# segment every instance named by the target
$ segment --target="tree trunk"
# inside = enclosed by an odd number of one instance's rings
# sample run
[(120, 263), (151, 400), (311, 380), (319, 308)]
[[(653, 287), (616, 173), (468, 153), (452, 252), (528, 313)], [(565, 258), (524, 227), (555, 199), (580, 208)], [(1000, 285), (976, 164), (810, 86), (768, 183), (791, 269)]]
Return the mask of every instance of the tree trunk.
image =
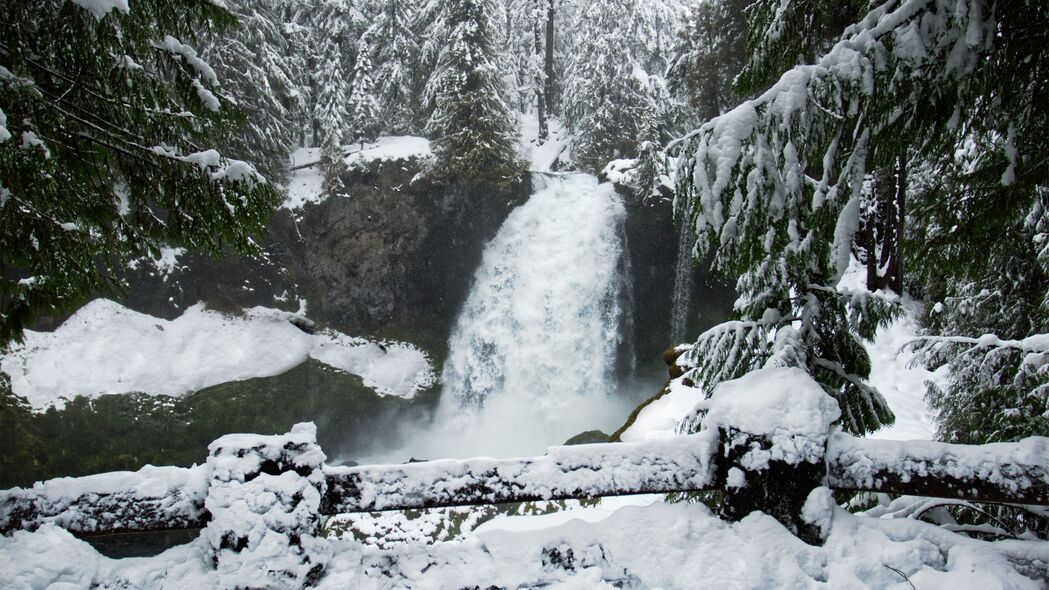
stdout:
[(896, 228), (893, 272), (891, 276), (893, 280), (892, 287), (896, 293), (903, 295), (904, 257), (903, 243), (904, 239), (907, 183), (907, 160), (905, 152), (897, 157), (896, 191), (895, 198)]
[(867, 288), (872, 291), (888, 288), (901, 295), (903, 291), (903, 247), (907, 180), (906, 155), (900, 153), (893, 165), (876, 173), (872, 190), (873, 201), (867, 213), (867, 218), (861, 239), (867, 252)]
[(555, 112), (555, 103), (554, 99), (555, 93), (554, 50), (554, 28), (555, 8), (554, 4), (555, 0), (546, 0), (547, 4), (545, 31), (545, 49), (544, 72), (545, 76), (544, 93), (546, 112), (552, 117)]
[(534, 51), (535, 77), (535, 90), (537, 102), (538, 134), (538, 138), (541, 142), (545, 142), (548, 136), (547, 107), (548, 102), (546, 84), (538, 67), (543, 54), (543, 21), (540, 17), (542, 4), (548, 0), (536, 0), (536, 9), (533, 15)]

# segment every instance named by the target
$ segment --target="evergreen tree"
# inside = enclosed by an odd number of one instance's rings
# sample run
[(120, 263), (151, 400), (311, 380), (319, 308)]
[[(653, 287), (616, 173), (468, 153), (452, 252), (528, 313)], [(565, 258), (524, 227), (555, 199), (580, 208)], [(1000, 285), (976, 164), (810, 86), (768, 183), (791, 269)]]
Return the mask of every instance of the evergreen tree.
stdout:
[(446, 32), (445, 44), (438, 55), (436, 67), (427, 85), (427, 95), (432, 98), (434, 109), (428, 124), (436, 157), (434, 171), (437, 177), (476, 186), (505, 187), (517, 178), (521, 170), (516, 151), (516, 121), (506, 102), (506, 94), (498, 67), (500, 63), (498, 21), (494, 17), (501, 12), (493, 0), (439, 0), (438, 20), (433, 29)]
[(358, 42), (357, 57), (352, 86), (353, 90), (350, 102), (352, 110), (351, 136), (354, 140), (363, 144), (370, 141), (374, 141), (380, 128), (378, 117), (379, 108), (374, 95), (374, 85), (371, 74), (372, 70), (369, 45), (366, 35)]
[(347, 115), (348, 101), (346, 77), (341, 66), (341, 52), (337, 38), (329, 37), (323, 41), (319, 54), (321, 58), (321, 67), (318, 77), (318, 98), (314, 116), (315, 124), (321, 132), (321, 164), (324, 175), (324, 193), (331, 195), (338, 194), (343, 188), (341, 177), (344, 168), (342, 147), (347, 135)]
[(270, 180), (282, 180), (287, 173), (288, 155), (299, 139), (295, 137), (296, 122), (305, 108), (304, 94), (299, 90), (296, 80), (298, 66), (294, 61), (291, 44), (283, 26), (283, 9), (288, 0), (237, 0), (226, 3), (238, 19), (238, 25), (220, 34), (208, 36), (202, 52), (203, 57), (215, 70), (226, 90), (238, 97), (237, 105), (248, 118), (248, 123), (241, 132), (229, 135), (221, 147), (235, 157), (250, 157)]
[(376, 85), (375, 95), (380, 111), (380, 118), (387, 134), (410, 134), (420, 132), (419, 118), (417, 114), (421, 109), (419, 97), (424, 77), (420, 75), (419, 44), (413, 27), (418, 9), (412, 0), (386, 0), (375, 15), (366, 35), (371, 40), (372, 58), (375, 68), (374, 78)]
[(343, 146), (349, 137), (353, 114), (351, 110), (349, 82), (352, 54), (350, 50), (356, 29), (364, 19), (356, 7), (343, 0), (322, 0), (309, 17), (320, 45), (313, 59), (315, 63), (312, 94), (315, 98), (312, 120), (315, 141), (319, 141), (321, 150), (321, 164), (324, 175), (323, 187), (326, 194), (332, 195), (340, 193), (343, 189), (341, 175), (345, 167), (343, 159)]
[(660, 146), (669, 138), (669, 134), (654, 132), (666, 127), (670, 119), (665, 84), (660, 76), (648, 72), (662, 72), (665, 67), (666, 45), (670, 37), (664, 29), (673, 25), (666, 20), (667, 4), (660, 2), (641, 2), (637, 0), (616, 0), (609, 2), (591, 2), (578, 15), (578, 27), (572, 32), (574, 41), (565, 75), (564, 117), (572, 134), (572, 156), (581, 167), (598, 172), (613, 158), (630, 158), (640, 152), (639, 146), (647, 141)]
[(304, 81), (309, 87), (311, 118), (311, 138), (306, 144), (312, 146), (322, 145), (337, 134), (339, 143), (347, 138), (352, 115), (349, 102), (350, 90), (349, 86), (356, 58), (354, 49), (366, 19), (356, 4), (346, 0), (308, 0), (295, 15), (306, 29), (302, 37), (310, 44), (304, 48), (307, 76)]
[(701, 120), (709, 119), (735, 106), (743, 97), (733, 89), (733, 83), (747, 61), (747, 10), (752, 0), (706, 0), (691, 4), (684, 27), (680, 30), (671, 54), (667, 71), (667, 81), (671, 90), (689, 105), (694, 114)]
[[(872, 430), (892, 418), (881, 397), (865, 383), (870, 364), (861, 342), (892, 316), (894, 295), (838, 288), (856, 241), (867, 172), (891, 165), (905, 147), (913, 149), (926, 161), (970, 143), (978, 153), (975, 165), (958, 179), (969, 199), (961, 211), (949, 202), (939, 202), (963, 223), (939, 226), (948, 254), (968, 249), (959, 242), (965, 235), (1000, 239), (1017, 218), (1041, 217), (1034, 198), (1046, 181), (1046, 111), (1031, 105), (1045, 103), (1047, 12), (1044, 3), (1029, 1), (955, 3), (906, 1), (885, 3), (845, 30), (840, 41), (812, 64), (792, 68), (758, 98), (704, 124), (683, 142), (679, 162), (679, 204), (694, 220), (697, 257), (714, 256), (713, 269), (738, 276), (740, 323), (705, 333), (692, 353), (707, 384), (731, 377), (767, 362), (804, 366), (841, 404), (846, 428), (856, 433)], [(792, 44), (782, 16), (791, 12), (777, 3), (758, 22), (770, 22), (771, 42)], [(761, 53), (751, 64), (772, 63)], [(985, 214), (993, 209), (1016, 212), (1010, 215)], [(773, 333), (776, 344), (766, 345)]]
[(112, 271), (134, 257), (168, 243), (216, 253), (222, 244), (250, 251), (251, 234), (261, 230), (277, 199), (277, 191), (248, 163), (227, 158), (211, 147), (238, 131), (244, 117), (220, 87), (218, 75), (192, 48), (197, 33), (214, 33), (233, 22), (233, 15), (217, 4), (204, 0), (159, 1), (134, 4), (130, 10), (117, 5), (44, 0), (9, 3), (0, 15), (0, 164), (0, 339), (17, 337), (31, 316), (67, 309), (90, 291), (105, 290), (112, 285)]

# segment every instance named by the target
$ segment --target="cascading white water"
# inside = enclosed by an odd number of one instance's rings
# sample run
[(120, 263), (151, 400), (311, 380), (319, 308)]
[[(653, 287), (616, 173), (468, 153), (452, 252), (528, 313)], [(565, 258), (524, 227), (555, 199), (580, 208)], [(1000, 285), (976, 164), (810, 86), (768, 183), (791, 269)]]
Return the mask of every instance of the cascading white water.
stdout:
[(460, 456), (480, 453), (499, 455), (536, 453), (586, 429), (614, 427), (624, 412), (608, 397), (615, 385), (616, 358), (624, 312), (621, 306), (624, 205), (610, 184), (599, 184), (595, 178), (586, 174), (536, 175), (537, 190), (527, 202), (512, 212), (492, 241), (487, 245), (471, 291), (454, 328), (443, 375), (444, 388), (435, 427), (423, 451), (432, 456)]
[(679, 241), (677, 255), (671, 317), (671, 342), (675, 345), (681, 343), (686, 336), (690, 307), (692, 286), (694, 269), (692, 257), (692, 250), (694, 238), (688, 216), (682, 215), (679, 231)]

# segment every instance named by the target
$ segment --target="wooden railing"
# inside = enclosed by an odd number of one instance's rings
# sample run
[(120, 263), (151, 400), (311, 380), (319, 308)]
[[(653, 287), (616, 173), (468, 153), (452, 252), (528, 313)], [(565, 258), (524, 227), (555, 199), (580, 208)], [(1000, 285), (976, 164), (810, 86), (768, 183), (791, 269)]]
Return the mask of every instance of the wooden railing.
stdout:
[[(321, 516), (343, 513), (709, 490), (724, 490), (723, 517), (736, 521), (757, 509), (772, 515), (805, 541), (819, 544), (826, 534), (802, 518), (802, 505), (817, 487), (1031, 505), (1049, 506), (1049, 439), (1036, 437), (1017, 442), (974, 447), (922, 441), (903, 442), (862, 439), (839, 433), (791, 433), (784, 448), (784, 434), (755, 433), (722, 424), (693, 435), (636, 443), (616, 443), (555, 447), (541, 458), (444, 460), (392, 465), (338, 467), (326, 465), (312, 424), (301, 424), (284, 436), (228, 435), (211, 444), (206, 464), (190, 468), (148, 467), (138, 471), (51, 480), (27, 489), (0, 490), (0, 531), (7, 533), (51, 523), (81, 534), (203, 527), (219, 564), (252, 552), (251, 543), (242, 535), (244, 518), (284, 535), (290, 550), (323, 573), (323, 562), (302, 539), (320, 535)], [(256, 499), (270, 493), (274, 502), (258, 508)], [(794, 456), (782, 450), (807, 446), (804, 452)]]

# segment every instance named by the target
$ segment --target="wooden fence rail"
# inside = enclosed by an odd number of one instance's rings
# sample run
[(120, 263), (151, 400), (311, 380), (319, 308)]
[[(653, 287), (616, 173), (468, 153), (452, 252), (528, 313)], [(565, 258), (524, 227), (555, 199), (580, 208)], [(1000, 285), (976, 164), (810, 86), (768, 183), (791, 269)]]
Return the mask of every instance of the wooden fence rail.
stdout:
[(808, 498), (818, 487), (1049, 506), (1049, 439), (1036, 437), (1013, 443), (973, 447), (920, 441), (900, 442), (860, 439), (832, 431), (838, 408), (807, 376), (784, 374), (783, 395), (773, 396), (773, 409), (755, 415), (765, 397), (738, 391), (719, 407), (714, 399), (698, 434), (636, 443), (612, 443), (553, 448), (541, 458), (444, 460), (394, 465), (343, 467), (327, 466), (312, 424), (298, 424), (288, 434), (268, 436), (237, 434), (224, 436), (211, 444), (206, 464), (189, 468), (162, 467), (40, 482), (31, 488), (0, 491), (0, 532), (35, 528), (50, 523), (81, 534), (204, 527), (200, 535), (212, 554), (221, 586), (242, 586), (244, 571), (259, 579), (250, 585), (266, 586), (278, 579), (282, 587), (299, 588), (312, 585), (323, 576), (331, 556), (322, 529), (322, 516), (342, 513), (708, 490), (722, 490), (722, 517), (736, 521), (758, 509), (774, 517), (806, 543), (821, 544), (829, 531), (805, 517)]
[[(713, 436), (701, 434), (639, 443), (610, 443), (551, 448), (547, 455), (532, 458), (449, 460), (351, 467), (322, 466), (326, 489), (318, 509), (321, 515), (546, 500), (574, 499), (721, 489), (725, 484), (725, 470)], [(882, 441), (837, 434), (828, 440), (826, 485), (832, 489), (960, 499), (973, 501), (1049, 506), (1049, 438), (1034, 437), (1020, 442), (975, 446), (919, 441)], [(207, 465), (190, 468), (148, 467), (136, 472), (51, 480), (31, 488), (0, 491), (0, 532), (34, 528), (50, 522), (76, 533), (157, 530), (202, 527), (211, 519), (204, 505), (208, 492)]]

